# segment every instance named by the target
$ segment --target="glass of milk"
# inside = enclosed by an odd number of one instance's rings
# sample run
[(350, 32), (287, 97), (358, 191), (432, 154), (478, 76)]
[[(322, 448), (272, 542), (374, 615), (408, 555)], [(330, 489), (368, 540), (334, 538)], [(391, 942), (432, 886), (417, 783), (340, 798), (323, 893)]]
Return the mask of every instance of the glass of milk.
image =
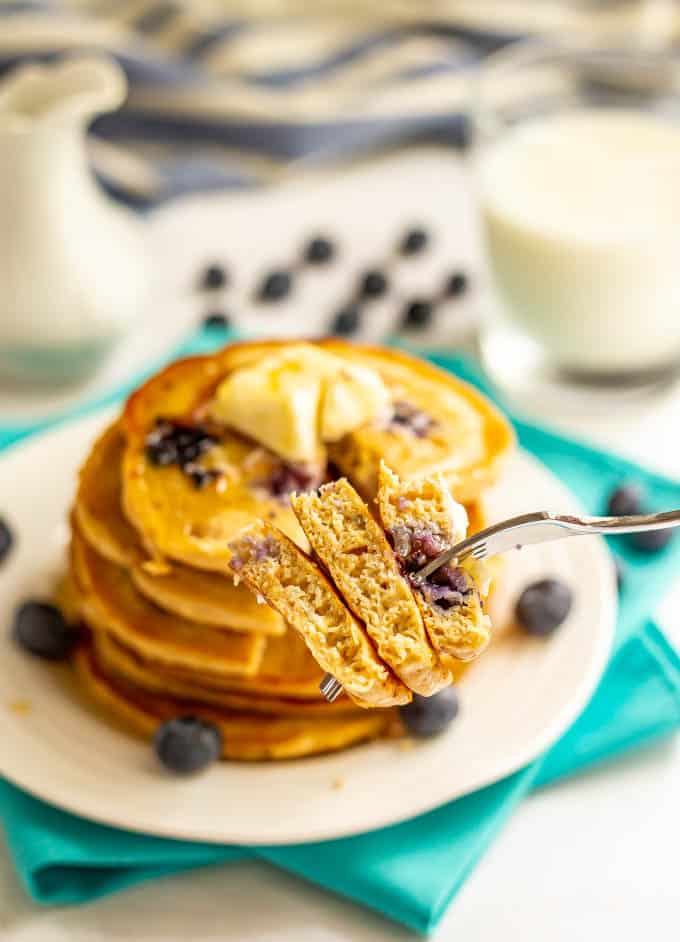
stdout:
[(476, 78), (472, 105), (473, 161), (481, 211), (482, 229), (490, 270), (489, 318), (481, 342), (482, 357), (493, 379), (519, 399), (559, 406), (584, 402), (583, 389), (606, 391), (610, 402), (613, 387), (630, 391), (657, 384), (680, 369), (680, 67), (660, 52), (637, 49), (601, 50), (529, 41), (491, 57)]

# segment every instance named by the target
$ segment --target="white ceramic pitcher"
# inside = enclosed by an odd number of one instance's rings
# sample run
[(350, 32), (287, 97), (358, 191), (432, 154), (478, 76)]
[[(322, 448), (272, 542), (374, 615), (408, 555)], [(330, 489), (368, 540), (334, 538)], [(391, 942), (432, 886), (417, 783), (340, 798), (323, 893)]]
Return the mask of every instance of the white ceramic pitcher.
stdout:
[(130, 211), (115, 204), (96, 183), (86, 156), (86, 128), (94, 115), (117, 108), (126, 95), (125, 75), (116, 63), (108, 59), (79, 57), (44, 66), (30, 65), (15, 69), (0, 85), (0, 378), (65, 382), (79, 379), (92, 370), (142, 311), (147, 295), (148, 267), (145, 255), (143, 223)]

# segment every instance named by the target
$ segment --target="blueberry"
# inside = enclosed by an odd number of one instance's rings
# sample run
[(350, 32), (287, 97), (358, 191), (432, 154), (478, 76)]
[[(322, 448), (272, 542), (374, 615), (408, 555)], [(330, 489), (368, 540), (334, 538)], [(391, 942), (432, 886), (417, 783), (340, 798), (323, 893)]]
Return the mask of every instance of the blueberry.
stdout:
[(404, 313), (402, 323), (403, 327), (408, 328), (421, 328), (425, 327), (431, 322), (433, 313), (433, 305), (428, 301), (424, 299), (416, 299), (407, 303)]
[(403, 255), (411, 255), (419, 253), (426, 247), (429, 241), (429, 233), (423, 228), (412, 228), (406, 232), (400, 246), (400, 253)]
[(50, 660), (62, 660), (68, 657), (76, 642), (78, 635), (75, 629), (67, 623), (59, 610), (52, 604), (36, 601), (29, 601), (22, 604), (15, 613), (13, 630), (15, 640), (26, 650), (36, 656)]
[(286, 297), (290, 293), (293, 283), (292, 273), (284, 270), (279, 270), (268, 273), (260, 286), (258, 293), (258, 300), (267, 302), (280, 300)]
[(515, 611), (517, 619), (522, 628), (530, 634), (541, 636), (549, 635), (565, 620), (571, 609), (573, 601), (573, 595), (571, 589), (564, 583), (556, 579), (544, 579), (533, 583), (524, 589), (517, 602)]
[(331, 326), (331, 333), (345, 336), (353, 334), (360, 328), (361, 322), (361, 314), (359, 306), (355, 304), (349, 304), (340, 310), (336, 315)]
[(611, 516), (626, 516), (639, 514), (643, 512), (643, 493), (641, 488), (635, 484), (623, 484), (615, 489), (609, 497), (607, 505), (607, 513)]
[(430, 697), (426, 697), (414, 694), (412, 702), (400, 708), (400, 715), (403, 723), (409, 733), (418, 738), (428, 738), (439, 734), (445, 730), (459, 712), (459, 701), (455, 688), (450, 686)]
[(225, 269), (220, 264), (212, 264), (207, 266), (203, 272), (201, 279), (201, 287), (205, 290), (217, 290), (223, 288), (227, 282), (227, 277)]
[(378, 270), (369, 270), (363, 275), (360, 285), (360, 293), (362, 297), (369, 298), (375, 298), (384, 295), (389, 286), (388, 280), (384, 273)]
[(11, 529), (4, 519), (0, 518), (0, 564), (4, 561), (13, 545), (14, 539)]
[(639, 551), (647, 553), (652, 553), (657, 552), (665, 548), (672, 541), (674, 534), (674, 529), (668, 528), (636, 533), (631, 536), (632, 545)]
[(221, 753), (222, 739), (220, 731), (212, 724), (193, 716), (182, 716), (165, 721), (158, 728), (154, 737), (154, 748), (161, 763), (170, 771), (186, 774), (201, 770), (218, 759)]
[(453, 298), (458, 297), (464, 294), (468, 286), (468, 277), (462, 272), (455, 272), (449, 276), (446, 282), (444, 290), (445, 296)]
[(306, 246), (304, 254), (305, 261), (312, 264), (323, 264), (329, 262), (335, 254), (335, 245), (327, 238), (322, 236), (318, 236), (311, 239)]
[(229, 317), (227, 314), (215, 311), (205, 316), (203, 320), (203, 327), (211, 329), (227, 329), (232, 325)]

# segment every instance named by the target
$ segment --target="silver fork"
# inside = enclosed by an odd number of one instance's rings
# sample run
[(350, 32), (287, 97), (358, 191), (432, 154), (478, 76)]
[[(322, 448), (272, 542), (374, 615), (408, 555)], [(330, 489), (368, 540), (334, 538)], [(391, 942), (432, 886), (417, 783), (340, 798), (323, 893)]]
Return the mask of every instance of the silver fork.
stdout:
[[(594, 535), (623, 534), (670, 528), (680, 525), (680, 509), (655, 514), (611, 517), (583, 517), (542, 512), (527, 513), (502, 521), (474, 534), (437, 556), (409, 578), (416, 584), (420, 584), (434, 572), (454, 559), (459, 562), (469, 557), (482, 560), (511, 549), (583, 535)], [(330, 674), (326, 674), (320, 685), (320, 691), (329, 702), (333, 702), (342, 692), (342, 686)]]

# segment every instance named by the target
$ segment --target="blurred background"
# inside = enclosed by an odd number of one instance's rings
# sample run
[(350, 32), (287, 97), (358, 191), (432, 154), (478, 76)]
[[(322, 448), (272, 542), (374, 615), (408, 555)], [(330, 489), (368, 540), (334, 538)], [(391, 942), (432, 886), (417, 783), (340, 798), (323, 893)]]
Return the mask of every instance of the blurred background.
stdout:
[[(588, 431), (607, 436), (613, 402), (634, 410), (674, 387), (680, 348), (676, 311), (674, 210), (680, 206), (676, 153), (678, 7), (674, 0), (437, 0), (414, 2), (237, 2), (233, 0), (3, 0), (0, 4), (0, 212), (8, 222), (0, 239), (0, 279), (5, 295), (0, 323), (0, 419), (7, 427), (42, 419), (111, 392), (168, 356), (191, 349), (201, 329), (272, 335), (333, 334), (431, 349), (463, 349), (479, 359), (498, 388), (518, 407)], [(526, 141), (526, 127), (538, 123), (541, 140)], [(575, 114), (588, 119), (579, 129), (560, 119)], [(629, 125), (611, 128), (613, 110)], [(649, 259), (651, 242), (666, 249)]]

